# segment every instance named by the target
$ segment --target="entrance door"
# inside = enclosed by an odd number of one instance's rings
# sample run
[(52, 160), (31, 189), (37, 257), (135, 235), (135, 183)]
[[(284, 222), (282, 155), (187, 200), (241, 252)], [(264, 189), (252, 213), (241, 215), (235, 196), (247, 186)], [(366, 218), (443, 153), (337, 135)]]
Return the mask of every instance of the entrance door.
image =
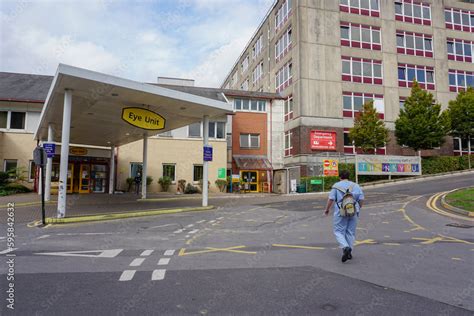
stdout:
[(251, 192), (259, 192), (258, 183), (258, 172), (256, 171), (241, 171), (241, 178), (242, 178), (244, 182), (244, 186), (248, 186), (248, 190)]
[(107, 177), (106, 169), (106, 165), (92, 165), (91, 177), (92, 179), (92, 187), (91, 185), (92, 192), (97, 193), (103, 193), (105, 192)]
[(80, 167), (80, 172), (79, 177), (80, 175), (79, 193), (90, 193), (90, 169), (90, 165), (88, 164), (81, 164)]

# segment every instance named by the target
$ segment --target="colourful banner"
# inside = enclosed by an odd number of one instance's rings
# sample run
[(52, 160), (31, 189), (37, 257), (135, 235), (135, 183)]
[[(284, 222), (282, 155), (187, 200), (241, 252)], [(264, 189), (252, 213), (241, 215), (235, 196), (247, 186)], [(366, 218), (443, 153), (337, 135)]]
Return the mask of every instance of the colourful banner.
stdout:
[(367, 155), (356, 155), (356, 166), (358, 175), (421, 175), (421, 160), (419, 156), (401, 156)]

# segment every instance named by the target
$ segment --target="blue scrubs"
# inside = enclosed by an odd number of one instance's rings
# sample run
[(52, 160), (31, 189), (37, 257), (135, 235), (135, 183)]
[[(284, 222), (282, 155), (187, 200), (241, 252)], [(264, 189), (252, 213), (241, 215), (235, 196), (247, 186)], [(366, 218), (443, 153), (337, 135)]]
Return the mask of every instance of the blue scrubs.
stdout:
[[(349, 217), (343, 217), (340, 215), (338, 203), (342, 202), (343, 193), (333, 187), (329, 194), (329, 199), (335, 201), (333, 208), (334, 208), (333, 217), (333, 230), (337, 241), (341, 248), (350, 247), (352, 250), (356, 237), (356, 229), (359, 218), (360, 207), (358, 203), (356, 205), (357, 216)], [(359, 185), (347, 180), (336, 182), (335, 186), (336, 186), (344, 190), (348, 189), (353, 184), (352, 191), (351, 191), (356, 201), (364, 200), (364, 195)]]

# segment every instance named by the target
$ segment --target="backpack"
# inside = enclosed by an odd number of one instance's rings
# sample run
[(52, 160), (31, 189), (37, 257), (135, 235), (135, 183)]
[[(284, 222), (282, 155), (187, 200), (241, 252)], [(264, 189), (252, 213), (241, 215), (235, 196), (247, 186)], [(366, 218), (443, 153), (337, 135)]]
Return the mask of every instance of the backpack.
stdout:
[(338, 203), (336, 200), (336, 203), (338, 206), (342, 217), (351, 217), (355, 215), (356, 213), (356, 204), (357, 202), (352, 193), (352, 191), (354, 184), (345, 190), (334, 185), (333, 188), (343, 193), (343, 195), (342, 200)]

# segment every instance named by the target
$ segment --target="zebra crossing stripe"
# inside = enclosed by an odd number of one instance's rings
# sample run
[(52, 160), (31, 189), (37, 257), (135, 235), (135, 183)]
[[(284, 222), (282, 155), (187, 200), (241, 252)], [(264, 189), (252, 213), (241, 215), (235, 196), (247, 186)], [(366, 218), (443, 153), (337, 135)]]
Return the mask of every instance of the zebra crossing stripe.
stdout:
[(154, 250), (146, 250), (142, 252), (140, 256), (148, 256), (152, 254)]
[(168, 265), (170, 260), (170, 258), (161, 258), (158, 263), (158, 265)]
[(164, 269), (157, 269), (159, 270), (154, 270), (152, 273), (152, 281), (157, 280), (163, 280), (165, 276), (166, 270)]
[(130, 281), (134, 277), (136, 270), (126, 270), (124, 271), (123, 271), (119, 279), (119, 281)]
[(174, 255), (175, 251), (176, 250), (167, 250), (164, 252), (164, 256), (170, 256)]

